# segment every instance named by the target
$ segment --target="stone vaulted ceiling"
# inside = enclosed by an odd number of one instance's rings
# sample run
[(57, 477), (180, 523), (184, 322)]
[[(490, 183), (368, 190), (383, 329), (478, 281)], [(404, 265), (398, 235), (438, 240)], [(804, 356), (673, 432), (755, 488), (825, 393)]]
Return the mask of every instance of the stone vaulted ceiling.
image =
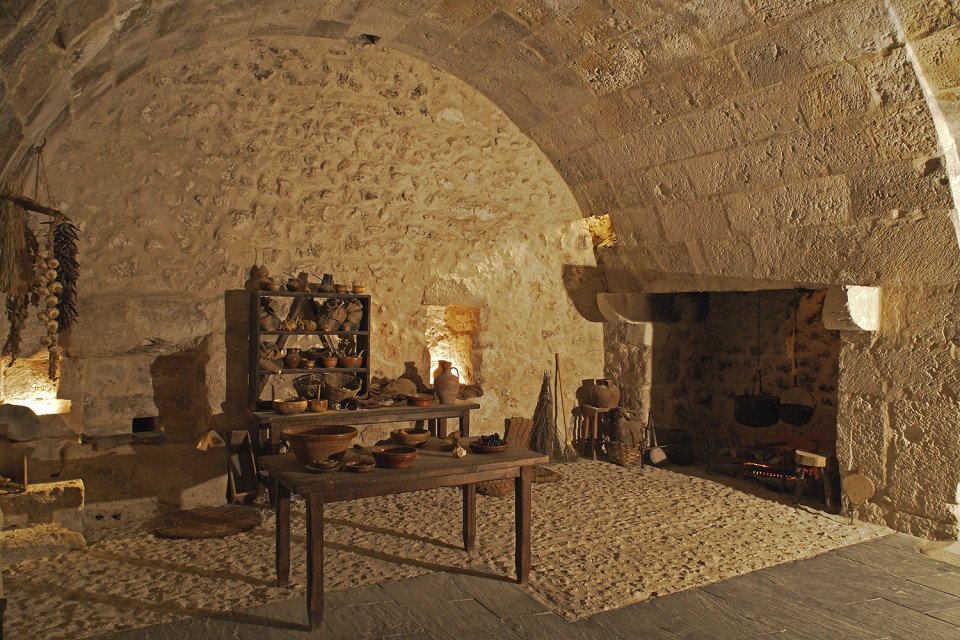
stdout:
[[(937, 143), (948, 144), (960, 118), (957, 8), (947, 0), (676, 0), (346, 0), (337, 2), (88, 0), (5, 0), (0, 6), (0, 163), (15, 167), (31, 144), (75, 117), (104, 94), (154, 62), (214, 42), (256, 37), (278, 39), (304, 37), (361, 40), (364, 33), (380, 37), (376, 45), (403, 51), (437, 65), (479, 88), (513, 119), (552, 160), (577, 197), (584, 215), (611, 215), (620, 246), (601, 252), (611, 290), (653, 287), (661, 274), (671, 274), (671, 287), (725, 288), (717, 279), (822, 283), (945, 280), (956, 272), (956, 251), (947, 213), (953, 206), (947, 174), (952, 168)], [(933, 98), (925, 101), (915, 63)]]

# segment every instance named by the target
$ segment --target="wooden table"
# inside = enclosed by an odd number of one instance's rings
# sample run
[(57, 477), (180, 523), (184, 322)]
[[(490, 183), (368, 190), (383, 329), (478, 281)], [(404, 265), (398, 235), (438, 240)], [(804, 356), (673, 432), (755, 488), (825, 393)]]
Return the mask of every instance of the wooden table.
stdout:
[(273, 411), (257, 412), (254, 415), (260, 429), (267, 429), (270, 453), (278, 453), (280, 441), (280, 432), (284, 427), (306, 425), (326, 425), (335, 424), (352, 426), (401, 422), (416, 422), (421, 428), (425, 421), (433, 434), (442, 439), (447, 435), (447, 419), (457, 418), (461, 436), (469, 436), (470, 426), (470, 411), (480, 408), (480, 404), (458, 400), (452, 404), (441, 404), (435, 403), (428, 407), (419, 407), (398, 405), (368, 409), (348, 410), (334, 410), (318, 413), (306, 412), (294, 415), (284, 415)]
[[(406, 469), (391, 469), (377, 468), (367, 473), (351, 473), (343, 471), (318, 474), (307, 472), (292, 454), (265, 456), (260, 459), (261, 464), (278, 483), (276, 506), (276, 566), (278, 585), (285, 585), (289, 578), (290, 550), (290, 497), (293, 492), (304, 497), (307, 505), (307, 604), (311, 630), (321, 624), (323, 611), (323, 542), (324, 508), (326, 503), (452, 486), (461, 486), (463, 495), (462, 527), (465, 550), (472, 550), (476, 536), (476, 482), (508, 478), (515, 478), (515, 556), (517, 581), (523, 583), (528, 579), (531, 559), (530, 538), (530, 500), (533, 465), (548, 462), (547, 456), (514, 446), (505, 452), (496, 454), (478, 454), (470, 452), (463, 458), (456, 458), (452, 453), (439, 451), (439, 440), (432, 439), (425, 444), (411, 467)], [(345, 461), (357, 460), (359, 454), (352, 449), (347, 452)]]

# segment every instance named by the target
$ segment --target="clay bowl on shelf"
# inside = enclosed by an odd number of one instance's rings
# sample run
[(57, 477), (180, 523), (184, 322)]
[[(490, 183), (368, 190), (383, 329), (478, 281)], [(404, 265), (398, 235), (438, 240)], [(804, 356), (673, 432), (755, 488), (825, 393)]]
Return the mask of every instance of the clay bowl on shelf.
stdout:
[(407, 396), (408, 406), (427, 407), (431, 405), (434, 397), (432, 394), (411, 394)]
[(348, 293), (349, 289), (348, 285), (342, 284), (337, 284), (336, 283), (335, 288), (336, 293), (345, 294), (343, 293)]
[(430, 437), (430, 431), (426, 429), (401, 429), (391, 431), (391, 439), (398, 445), (410, 447), (416, 447), (426, 442)]
[(289, 427), (282, 430), (281, 434), (286, 441), (299, 461), (306, 465), (314, 462), (331, 458), (342, 460), (344, 453), (358, 433), (356, 428), (344, 425), (330, 425), (324, 426), (305, 425)]
[(283, 414), (289, 415), (301, 413), (307, 408), (307, 400), (296, 398), (290, 398), (286, 399), (274, 400), (272, 404), (274, 411)]
[(311, 360), (305, 359), (300, 362), (300, 368), (309, 369), (311, 369), (315, 367), (315, 360)]
[(366, 290), (366, 289), (365, 285), (355, 283), (352, 287), (352, 292), (355, 294), (364, 294)]
[(321, 366), (324, 368), (336, 368), (338, 361), (338, 357), (324, 357), (320, 359)]
[(372, 454), (376, 462), (376, 466), (387, 468), (398, 469), (410, 467), (417, 456), (419, 450), (414, 447), (404, 446), (380, 446), (372, 449)]
[(359, 357), (338, 357), (338, 365), (343, 368), (357, 368), (361, 366), (362, 361), (362, 357), (358, 356)]
[(326, 411), (328, 407), (328, 400), (325, 399), (321, 400), (314, 399), (308, 401), (308, 407), (309, 411), (317, 413)]
[(469, 444), (470, 449), (476, 453), (488, 454), (504, 452), (509, 448), (509, 444), (506, 444), (494, 446), (482, 445), (476, 441), (471, 441)]

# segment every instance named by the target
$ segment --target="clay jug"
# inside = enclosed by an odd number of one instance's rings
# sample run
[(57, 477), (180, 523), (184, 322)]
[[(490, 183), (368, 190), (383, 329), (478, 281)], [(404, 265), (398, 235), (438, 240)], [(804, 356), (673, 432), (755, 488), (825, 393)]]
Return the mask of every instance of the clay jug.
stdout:
[(292, 348), (287, 348), (283, 359), (285, 368), (294, 369), (298, 367), (302, 358), (299, 354), (300, 349), (291, 347)]
[(607, 379), (596, 379), (595, 384), (590, 390), (590, 399), (593, 406), (604, 408), (612, 408), (618, 406), (620, 398), (620, 390), (613, 382)]
[(328, 274), (324, 273), (321, 282), (319, 285), (318, 291), (322, 293), (333, 293), (335, 290), (335, 286), (333, 282), (333, 278), (332, 274)]
[(456, 370), (449, 361), (440, 360), (439, 363), (439, 371), (434, 378), (434, 389), (440, 404), (453, 404), (456, 400), (460, 389), (459, 370), (455, 375), (451, 370)]

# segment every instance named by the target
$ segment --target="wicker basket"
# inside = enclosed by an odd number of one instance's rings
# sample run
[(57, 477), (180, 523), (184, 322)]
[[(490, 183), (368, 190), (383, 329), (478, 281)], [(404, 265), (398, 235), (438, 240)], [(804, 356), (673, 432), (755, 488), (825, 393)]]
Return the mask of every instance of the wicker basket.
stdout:
[(607, 441), (606, 446), (609, 459), (613, 462), (621, 466), (628, 466), (638, 462), (642, 449), (641, 445), (634, 444), (630, 445), (619, 441)]

